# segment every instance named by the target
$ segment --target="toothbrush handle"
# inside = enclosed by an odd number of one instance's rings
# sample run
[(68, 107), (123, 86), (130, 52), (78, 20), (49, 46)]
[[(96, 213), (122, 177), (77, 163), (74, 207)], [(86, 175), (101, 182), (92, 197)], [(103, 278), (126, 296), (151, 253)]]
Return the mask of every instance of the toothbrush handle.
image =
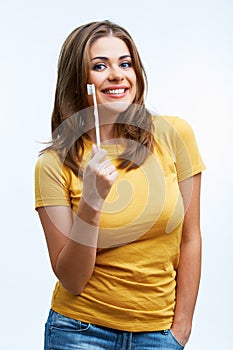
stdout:
[(101, 147), (100, 135), (99, 120), (98, 110), (96, 98), (95, 92), (93, 95), (94, 105), (94, 110), (95, 124), (96, 134), (96, 138), (97, 148), (100, 149)]
[(99, 125), (97, 125), (95, 126), (96, 132), (96, 139), (97, 147), (99, 150), (101, 146), (100, 137), (100, 132)]

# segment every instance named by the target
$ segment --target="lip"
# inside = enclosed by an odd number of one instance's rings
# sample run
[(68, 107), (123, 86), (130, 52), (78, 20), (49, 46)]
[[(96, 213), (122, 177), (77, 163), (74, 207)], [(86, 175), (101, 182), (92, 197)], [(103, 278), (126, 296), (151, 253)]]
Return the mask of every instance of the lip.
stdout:
[[(122, 85), (112, 85), (107, 87), (101, 91), (104, 95), (104, 96), (112, 98), (121, 98), (126, 96), (128, 92), (129, 88), (128, 86)], [(124, 90), (124, 92), (120, 93), (115, 93), (117, 94), (112, 93), (108, 93), (106, 92), (110, 90)]]

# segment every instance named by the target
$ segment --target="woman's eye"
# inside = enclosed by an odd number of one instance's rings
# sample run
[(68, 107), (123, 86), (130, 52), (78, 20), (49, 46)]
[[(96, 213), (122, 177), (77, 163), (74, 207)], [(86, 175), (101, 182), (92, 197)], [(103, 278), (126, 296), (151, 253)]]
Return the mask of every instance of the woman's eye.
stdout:
[(93, 67), (94, 70), (99, 71), (103, 70), (106, 66), (104, 65), (106, 64), (99, 63), (97, 64)]
[(127, 68), (132, 67), (132, 63), (127, 61), (126, 62), (122, 62), (121, 65), (122, 68)]

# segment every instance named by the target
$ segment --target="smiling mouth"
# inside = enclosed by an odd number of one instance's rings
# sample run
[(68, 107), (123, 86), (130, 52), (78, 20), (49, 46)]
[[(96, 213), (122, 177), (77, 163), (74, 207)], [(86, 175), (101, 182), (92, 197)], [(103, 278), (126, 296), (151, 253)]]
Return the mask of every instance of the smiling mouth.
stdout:
[(110, 89), (101, 91), (105, 94), (112, 95), (120, 95), (125, 93), (127, 91), (125, 90), (129, 90), (126, 88), (122, 88), (118, 89)]

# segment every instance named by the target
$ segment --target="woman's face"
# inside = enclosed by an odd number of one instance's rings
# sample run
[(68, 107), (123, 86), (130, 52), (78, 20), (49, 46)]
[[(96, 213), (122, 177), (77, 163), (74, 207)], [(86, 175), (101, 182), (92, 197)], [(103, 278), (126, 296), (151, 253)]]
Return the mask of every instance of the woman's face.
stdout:
[[(90, 59), (89, 68), (89, 75), (88, 84), (95, 84), (97, 103), (106, 105), (109, 110), (114, 106), (114, 110), (120, 112), (128, 107), (134, 100), (136, 93), (136, 76), (135, 71), (132, 65), (132, 59), (128, 48), (124, 41), (118, 38), (111, 36), (106, 36), (95, 41), (90, 48), (89, 55)], [(88, 96), (89, 105), (93, 105), (93, 100), (92, 96)]]

